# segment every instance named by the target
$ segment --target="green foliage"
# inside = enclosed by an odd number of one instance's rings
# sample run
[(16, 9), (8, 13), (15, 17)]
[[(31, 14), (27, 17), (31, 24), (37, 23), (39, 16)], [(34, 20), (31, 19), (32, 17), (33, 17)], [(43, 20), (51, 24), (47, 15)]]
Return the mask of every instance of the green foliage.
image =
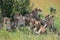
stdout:
[(1, 9), (1, 5), (0, 8), (0, 23), (2, 20)]
[(18, 12), (22, 14), (22, 15), (26, 15), (24, 14), (29, 13), (30, 10), (28, 10), (29, 8), (30, 0), (16, 0), (14, 4), (15, 12)]
[[(30, 3), (30, 0), (7, 0), (3, 1), (1, 0), (0, 2), (1, 6), (1, 10), (3, 14), (1, 14), (5, 17), (10, 17), (14, 16), (17, 12), (23, 14), (21, 15), (26, 15), (24, 14), (29, 13), (30, 9), (30, 5), (29, 7)], [(5, 13), (4, 11), (5, 9)]]
[(0, 12), (0, 23), (2, 20), (2, 16)]
[(1, 10), (3, 18), (4, 17), (11, 17), (13, 6), (14, 1), (12, 0), (1, 0), (0, 5), (1, 3), (0, 7), (1, 5)]

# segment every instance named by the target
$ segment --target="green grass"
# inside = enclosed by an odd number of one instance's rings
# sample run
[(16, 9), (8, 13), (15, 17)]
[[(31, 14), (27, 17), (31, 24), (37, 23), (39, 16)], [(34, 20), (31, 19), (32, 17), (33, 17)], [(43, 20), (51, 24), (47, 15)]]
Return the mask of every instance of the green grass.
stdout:
[[(48, 32), (47, 34), (42, 34), (38, 35), (32, 34), (30, 30), (29, 31), (28, 27), (25, 27), (23, 32), (22, 27), (21, 30), (17, 30), (16, 32), (10, 32), (3, 30), (5, 29), (0, 30), (0, 40), (59, 40), (60, 39), (59, 36), (53, 33)], [(57, 27), (57, 29), (60, 25), (59, 26), (59, 21), (57, 20), (58, 23), (55, 22), (55, 23)]]

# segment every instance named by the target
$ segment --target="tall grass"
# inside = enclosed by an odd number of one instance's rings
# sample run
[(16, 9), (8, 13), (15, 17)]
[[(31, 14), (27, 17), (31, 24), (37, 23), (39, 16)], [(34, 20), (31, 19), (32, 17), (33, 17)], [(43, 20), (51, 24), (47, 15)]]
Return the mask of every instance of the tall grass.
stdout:
[(28, 27), (25, 27), (23, 31), (22, 27), (21, 30), (17, 30), (16, 32), (10, 32), (3, 30), (5, 29), (0, 30), (0, 40), (59, 40), (60, 39), (59, 36), (53, 33), (48, 32), (47, 34), (39, 34), (41, 35), (32, 34), (30, 30), (29, 31)]

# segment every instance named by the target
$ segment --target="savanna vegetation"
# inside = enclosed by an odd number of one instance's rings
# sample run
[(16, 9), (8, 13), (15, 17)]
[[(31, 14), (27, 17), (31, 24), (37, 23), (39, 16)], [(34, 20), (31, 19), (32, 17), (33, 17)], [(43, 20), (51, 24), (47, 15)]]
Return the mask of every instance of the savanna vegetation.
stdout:
[[(45, 17), (45, 15), (50, 14), (50, 10), (49, 10), (52, 4), (49, 5), (49, 1), (46, 0), (47, 2), (44, 1), (41, 1), (41, 3), (40, 3), (40, 0), (37, 1), (37, 0), (33, 0), (31, 1), (31, 0), (0, 0), (0, 20), (2, 22), (2, 19), (3, 17), (9, 17), (9, 18), (13, 18), (14, 15), (18, 13), (21, 13), (23, 15), (27, 14), (27, 13), (31, 12), (35, 7), (40, 8), (42, 9), (42, 15), (43, 15), (43, 19)], [(2, 29), (0, 29), (0, 40), (60, 40), (60, 36), (56, 34), (54, 34), (53, 32), (49, 32), (49, 30), (47, 30), (48, 31), (47, 34), (39, 34), (38, 36), (37, 34), (32, 34), (31, 31), (29, 30), (28, 26), (25, 27), (24, 29), (24, 31), (22, 29), (24, 28), (21, 28), (21, 30), (16, 29), (16, 32), (13, 32), (11, 31), (11, 32), (6, 31), (5, 26)], [(52, 3), (55, 3), (55, 4), (53, 4), (54, 6), (52, 6), (56, 8), (56, 13), (54, 18), (55, 18), (54, 26), (55, 26), (55, 28), (57, 28), (59, 33), (60, 32), (60, 16), (59, 16), (60, 14), (59, 13), (60, 13), (60, 9), (59, 6), (58, 6), (60, 3), (58, 2), (56, 3), (54, 2), (54, 0), (53, 1)], [(45, 4), (45, 3), (47, 3)], [(59, 0), (58, 0), (59, 1)], [(51, 3), (51, 2), (50, 2)], [(40, 5), (41, 4), (41, 5)]]

